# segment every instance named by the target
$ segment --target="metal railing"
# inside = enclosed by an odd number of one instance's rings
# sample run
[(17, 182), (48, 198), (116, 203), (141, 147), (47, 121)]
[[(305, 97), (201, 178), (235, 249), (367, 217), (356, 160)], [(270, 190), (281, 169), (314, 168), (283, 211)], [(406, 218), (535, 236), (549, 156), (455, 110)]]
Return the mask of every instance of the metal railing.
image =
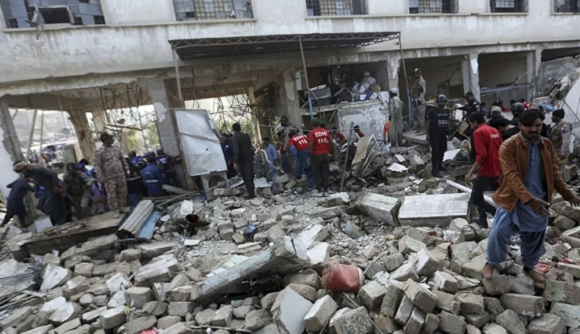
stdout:
[(557, 13), (580, 13), (580, 0), (554, 0), (554, 12)]
[(412, 14), (426, 14), (449, 13), (458, 13), (458, 0), (409, 0), (409, 12)]
[(492, 13), (508, 13), (512, 12), (521, 13), (528, 13), (528, 0), (490, 0), (490, 9)]
[(306, 0), (306, 4), (308, 16), (333, 16), (356, 15), (363, 15), (367, 14), (366, 4), (366, 0)]
[[(105, 24), (104, 14), (103, 14), (100, 0), (69, 0), (65, 1), (59, 0), (0, 0), (0, 9), (2, 10), (7, 28), (22, 28), (34, 26), (31, 23), (37, 11), (41, 12), (44, 17), (43, 20), (35, 23), (40, 24), (65, 23), (69, 23), (73, 25), (92, 25)], [(51, 17), (48, 13), (53, 10), (58, 10), (68, 12), (65, 16), (68, 17), (62, 22), (51, 22)]]
[(236, 19), (253, 18), (253, 14), (251, 0), (173, 0), (177, 21), (192, 20), (203, 20), (226, 19)]

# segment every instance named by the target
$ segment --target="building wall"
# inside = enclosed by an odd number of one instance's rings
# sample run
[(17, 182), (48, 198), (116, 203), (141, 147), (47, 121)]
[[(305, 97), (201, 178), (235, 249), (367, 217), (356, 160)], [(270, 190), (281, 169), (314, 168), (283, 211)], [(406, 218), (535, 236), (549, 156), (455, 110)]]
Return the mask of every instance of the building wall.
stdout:
[[(173, 67), (173, 59), (168, 40), (189, 38), (279, 34), (386, 31), (401, 31), (404, 49), (447, 48), (493, 45), (508, 46), (524, 41), (531, 43), (553, 43), (559, 41), (579, 41), (580, 37), (575, 30), (569, 28), (580, 25), (580, 15), (552, 14), (551, 1), (529, 1), (529, 14), (489, 14), (488, 0), (459, 0), (459, 14), (407, 15), (407, 0), (392, 0), (393, 5), (385, 6), (381, 0), (368, 0), (369, 14), (359, 16), (307, 17), (304, 0), (252, 0), (255, 19), (241, 19), (176, 22), (171, 0), (145, 0), (130, 5), (118, 0), (102, 0), (107, 26), (97, 26), (45, 27), (38, 37), (35, 29), (4, 29), (0, 34), (0, 84), (28, 80), (76, 76), (81, 76), (90, 73), (112, 73), (167, 68)], [(382, 52), (399, 48), (395, 42), (388, 42), (360, 49), (357, 52)], [(518, 30), (518, 34), (505, 33)]]

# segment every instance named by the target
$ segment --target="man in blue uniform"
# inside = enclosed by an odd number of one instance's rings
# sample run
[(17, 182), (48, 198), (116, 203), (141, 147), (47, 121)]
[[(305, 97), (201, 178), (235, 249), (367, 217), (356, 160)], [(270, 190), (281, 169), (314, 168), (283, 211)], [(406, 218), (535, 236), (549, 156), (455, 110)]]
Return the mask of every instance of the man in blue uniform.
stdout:
[(14, 216), (18, 217), (21, 227), (25, 227), (26, 208), (24, 204), (23, 200), (27, 193), (28, 192), (34, 192), (34, 189), (29, 185), (27, 181), (22, 178), (19, 178), (12, 183), (7, 186), (11, 191), (7, 199), (7, 211), (4, 219), (1, 225), (2, 226), (6, 225)]
[(167, 156), (162, 149), (157, 149), (157, 162), (158, 166), (164, 177), (167, 183), (167, 184), (178, 187), (180, 186), (178, 181), (176, 172), (172, 164), (172, 160), (171, 156)]
[(148, 164), (141, 172), (142, 179), (150, 197), (157, 197), (163, 195), (163, 191), (162, 187), (165, 182), (165, 180), (161, 172), (157, 166), (155, 157), (149, 156), (147, 159)]

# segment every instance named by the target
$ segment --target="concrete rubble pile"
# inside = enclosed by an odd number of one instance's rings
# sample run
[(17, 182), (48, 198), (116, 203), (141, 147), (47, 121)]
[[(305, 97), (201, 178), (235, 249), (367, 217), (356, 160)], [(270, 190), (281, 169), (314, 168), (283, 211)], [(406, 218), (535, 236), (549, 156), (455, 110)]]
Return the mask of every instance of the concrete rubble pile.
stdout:
[[(518, 242), (515, 238), (510, 250), (511, 259), (505, 262), (492, 279), (482, 279), (489, 230), (469, 223), (468, 195), (427, 178), (426, 150), (419, 146), (390, 158), (380, 171), (386, 183), (362, 192), (339, 193), (317, 199), (285, 189), (290, 180), (278, 183), (285, 191), (277, 194), (269, 188), (262, 189), (260, 198), (246, 200), (234, 197), (231, 189), (214, 190), (217, 199), (206, 204), (183, 201), (169, 208), (171, 219), (156, 227), (153, 239), (146, 243), (121, 243), (115, 234), (96, 237), (62, 252), (30, 257), (26, 263), (7, 258), (0, 262), (0, 326), (6, 334), (97, 334), (120, 333), (134, 334), (153, 329), (165, 334), (216, 333), (299, 334), (312, 333), (363, 334), (369, 333), (426, 334), (440, 333), (455, 334), (579, 334), (580, 327), (580, 210), (556, 198), (547, 234), (543, 262), (548, 281), (542, 287), (523, 274)], [(202, 224), (187, 232), (179, 226), (194, 212)], [(348, 278), (340, 272), (331, 272), (339, 263), (360, 273)], [(348, 279), (358, 288), (352, 292), (336, 282)], [(20, 277), (18, 284), (6, 285), (3, 278)], [(462, 167), (455, 167), (449, 177), (461, 177)], [(15, 238), (20, 233), (10, 224), (7, 228)], [(258, 230), (248, 235), (250, 225)]]

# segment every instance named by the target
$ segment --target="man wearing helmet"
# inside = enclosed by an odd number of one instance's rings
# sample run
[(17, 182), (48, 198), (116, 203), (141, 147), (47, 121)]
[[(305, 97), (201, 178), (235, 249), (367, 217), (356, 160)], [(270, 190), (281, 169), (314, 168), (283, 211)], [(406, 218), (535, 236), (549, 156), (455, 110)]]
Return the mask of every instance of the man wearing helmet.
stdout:
[(430, 108), (426, 117), (426, 128), (427, 126), (426, 139), (430, 143), (432, 150), (432, 176), (437, 177), (442, 177), (439, 171), (445, 171), (443, 164), (443, 160), (444, 154), (447, 149), (447, 139), (449, 123), (451, 112), (446, 106), (447, 99), (445, 95), (442, 94), (437, 97), (437, 108)]
[(414, 118), (415, 124), (416, 122), (415, 128), (419, 133), (423, 133), (425, 130), (425, 119), (426, 105), (425, 101), (426, 89), (426, 80), (422, 77), (422, 73), (420, 69), (416, 68), (414, 72), (416, 80), (412, 87), (412, 95), (414, 102), (415, 107)]
[(164, 177), (167, 183), (168, 184), (174, 186), (179, 187), (180, 185), (177, 178), (177, 175), (173, 167), (172, 160), (171, 156), (167, 156), (162, 149), (157, 149), (157, 162), (158, 166)]
[[(389, 93), (390, 96), (389, 103), (390, 120), (391, 124), (390, 130), (388, 136), (393, 146), (397, 147), (402, 144), (402, 138), (404, 127), (402, 112), (404, 107), (404, 103), (400, 99), (398, 96), (398, 88), (392, 88)], [(388, 138), (384, 138), (385, 140)]]

